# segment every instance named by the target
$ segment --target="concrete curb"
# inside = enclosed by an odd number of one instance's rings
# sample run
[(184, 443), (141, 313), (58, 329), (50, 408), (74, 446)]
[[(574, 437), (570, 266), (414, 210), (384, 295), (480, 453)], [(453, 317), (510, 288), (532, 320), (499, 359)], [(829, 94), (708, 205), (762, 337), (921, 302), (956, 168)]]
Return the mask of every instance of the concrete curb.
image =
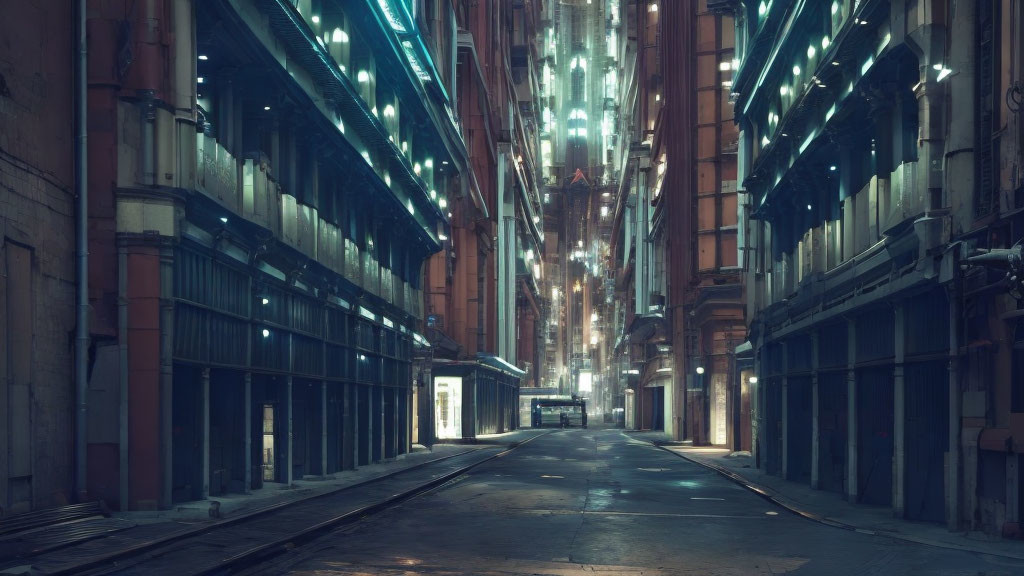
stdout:
[(651, 441), (651, 444), (671, 454), (715, 472), (784, 509), (800, 517), (828, 526), (863, 534), (881, 536), (938, 548), (969, 552), (1018, 560), (1024, 560), (1024, 550), (1020, 553), (985, 550), (971, 546), (939, 541), (893, 532), (866, 529), (827, 518), (802, 509), (784, 497), (778, 496), (776, 491), (753, 482), (725, 467), (696, 459), (676, 451), (667, 446)]

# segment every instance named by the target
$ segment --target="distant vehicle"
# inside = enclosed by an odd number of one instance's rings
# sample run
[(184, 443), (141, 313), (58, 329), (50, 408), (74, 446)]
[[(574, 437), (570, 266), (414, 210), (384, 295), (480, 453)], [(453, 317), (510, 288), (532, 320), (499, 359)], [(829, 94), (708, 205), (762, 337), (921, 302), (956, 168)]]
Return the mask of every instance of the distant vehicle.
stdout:
[(531, 401), (531, 425), (535, 428), (550, 426), (565, 428), (575, 426), (587, 428), (586, 400), (577, 397), (569, 398), (536, 398)]

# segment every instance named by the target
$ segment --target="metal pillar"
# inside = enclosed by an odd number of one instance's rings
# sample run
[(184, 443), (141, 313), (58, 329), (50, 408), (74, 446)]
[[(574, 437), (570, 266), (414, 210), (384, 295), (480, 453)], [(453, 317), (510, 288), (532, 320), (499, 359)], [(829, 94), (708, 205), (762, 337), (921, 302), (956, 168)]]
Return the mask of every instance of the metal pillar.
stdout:
[(321, 477), (326, 477), (328, 473), (328, 400), (327, 381), (321, 382)]
[(788, 364), (788, 343), (782, 342), (778, 348), (782, 356), (782, 379), (781, 410), (781, 441), (782, 445), (781, 456), (781, 477), (786, 480), (789, 476), (789, 445), (788, 438), (789, 424), (788, 420), (789, 416), (788, 411), (789, 397), (788, 372), (789, 368)]
[[(960, 468), (963, 455), (961, 443), (962, 395), (960, 391), (959, 358), (959, 321), (961, 312), (959, 304), (960, 295), (954, 280), (949, 290), (950, 331), (949, 336), (949, 374), (948, 387), (949, 403), (949, 435), (947, 473), (947, 528), (953, 532), (960, 528), (961, 507), (961, 483)], [(959, 258), (959, 250), (955, 248), (948, 257)]]
[(287, 440), (287, 456), (285, 464), (287, 468), (285, 477), (287, 486), (291, 486), (293, 482), (294, 435), (293, 420), (293, 377), (289, 374), (286, 378), (286, 386)]
[(203, 478), (201, 486), (201, 499), (208, 499), (210, 494), (210, 368), (201, 368), (201, 387), (202, 441), (202, 472)]
[(850, 502), (856, 502), (859, 490), (858, 483), (858, 444), (857, 437), (858, 427), (856, 366), (856, 324), (853, 319), (849, 319), (847, 325), (848, 334), (847, 375), (847, 470), (846, 496)]
[(244, 474), (244, 492), (248, 494), (251, 489), (253, 480), (252, 475), (252, 413), (253, 409), (251, 388), (252, 384), (251, 380), (252, 378), (251, 373), (247, 371), (244, 375), (244, 425), (245, 429), (244, 434), (245, 451), (244, 458), (245, 465)]
[(811, 377), (812, 411), (811, 458), (811, 488), (820, 490), (820, 427), (819, 423), (820, 413), (819, 374), (819, 332), (814, 330), (811, 334)]
[(906, 413), (905, 406), (905, 387), (904, 372), (905, 344), (905, 322), (906, 308), (901, 302), (894, 309), (894, 326), (895, 330), (894, 341), (895, 355), (893, 373), (894, 402), (893, 407), (893, 482), (892, 489), (893, 515), (901, 519), (905, 514), (906, 437), (905, 428)]

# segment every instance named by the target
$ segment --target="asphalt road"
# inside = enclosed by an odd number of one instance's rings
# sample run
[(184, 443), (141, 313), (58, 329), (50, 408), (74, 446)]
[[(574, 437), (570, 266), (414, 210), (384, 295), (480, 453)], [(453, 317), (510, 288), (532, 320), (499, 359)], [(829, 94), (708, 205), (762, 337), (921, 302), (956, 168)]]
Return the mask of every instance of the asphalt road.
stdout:
[(302, 575), (556, 575), (599, 574), (646, 575), (758, 575), (763, 574), (984, 576), (1024, 574), (1024, 562), (935, 548), (832, 528), (795, 516), (714, 473), (616, 430), (562, 430), (543, 436), (449, 484), (338, 531), (262, 569), (266, 573)]

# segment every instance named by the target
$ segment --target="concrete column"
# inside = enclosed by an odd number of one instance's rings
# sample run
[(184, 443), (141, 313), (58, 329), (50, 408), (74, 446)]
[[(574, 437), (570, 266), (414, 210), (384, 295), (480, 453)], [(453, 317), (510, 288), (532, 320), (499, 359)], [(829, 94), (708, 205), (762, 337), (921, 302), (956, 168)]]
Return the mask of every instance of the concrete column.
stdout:
[(846, 492), (849, 502), (857, 502), (859, 490), (858, 481), (858, 446), (857, 435), (858, 431), (857, 392), (856, 372), (855, 368), (856, 362), (856, 322), (851, 318), (847, 322), (848, 344), (847, 367), (847, 473)]
[[(947, 506), (946, 516), (948, 529), (955, 532), (960, 528), (961, 506), (961, 484), (960, 467), (963, 456), (963, 447), (961, 443), (961, 428), (962, 398), (959, 381), (959, 334), (958, 330), (960, 314), (959, 299), (960, 295), (956, 289), (956, 282), (952, 282), (948, 291), (950, 321), (949, 378), (948, 384), (949, 404), (949, 449), (947, 463), (947, 480), (946, 484)], [(959, 250), (955, 248), (950, 256), (959, 257)], [(968, 439), (964, 437), (964, 442), (967, 443)]]
[(321, 382), (321, 476), (326, 478), (328, 467), (328, 404), (327, 381)]
[(293, 420), (293, 379), (291, 375), (286, 376), (286, 399), (287, 427), (286, 431), (287, 435), (287, 456), (285, 464), (287, 469), (285, 476), (287, 486), (291, 487), (293, 480), (294, 435)]
[(905, 353), (905, 306), (901, 303), (894, 308), (895, 350), (893, 379), (894, 384), (893, 425), (893, 483), (892, 487), (893, 513), (895, 517), (902, 518), (905, 514), (905, 477), (906, 471), (905, 442), (905, 422), (906, 418), (905, 399), (904, 363)]
[(210, 368), (203, 368), (201, 371), (201, 391), (202, 433), (202, 473), (203, 477), (202, 484), (201, 499), (208, 499), (210, 494)]
[(811, 458), (811, 488), (820, 490), (820, 481), (819, 468), (820, 456), (819, 393), (819, 333), (815, 330), (811, 335), (811, 369), (812, 415)]
[(252, 486), (252, 412), (253, 408), (252, 404), (251, 379), (251, 373), (247, 371), (244, 375), (244, 424), (245, 428), (244, 435), (245, 451), (244, 458), (245, 466), (244, 475), (245, 481), (244, 492), (249, 493)]

